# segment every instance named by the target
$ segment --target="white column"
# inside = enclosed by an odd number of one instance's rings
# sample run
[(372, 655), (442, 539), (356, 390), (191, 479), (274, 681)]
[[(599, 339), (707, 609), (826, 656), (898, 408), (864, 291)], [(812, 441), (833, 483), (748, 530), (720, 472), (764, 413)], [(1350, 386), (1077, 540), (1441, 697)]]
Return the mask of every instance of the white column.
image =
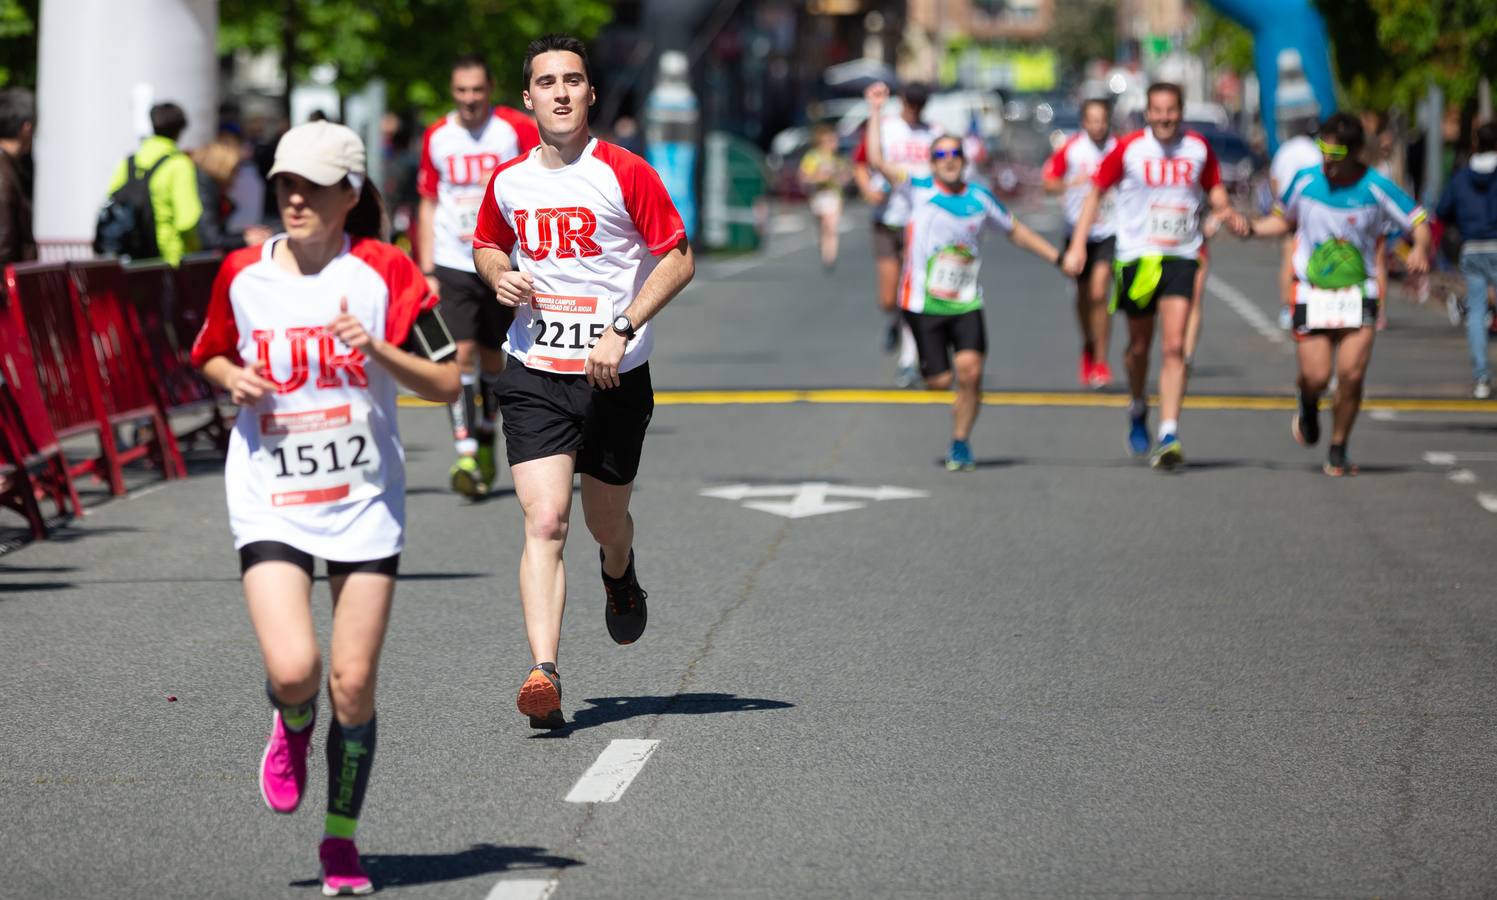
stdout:
[(147, 112), (151, 103), (173, 101), (185, 110), (189, 125), (180, 142), (185, 149), (199, 146), (214, 137), (217, 115), (217, 0), (46, 0), (41, 6), (39, 29), (38, 116), (34, 154), (36, 174), (34, 231), (40, 240), (92, 239), (95, 215), (102, 203), (114, 165), (131, 152), (148, 130)]

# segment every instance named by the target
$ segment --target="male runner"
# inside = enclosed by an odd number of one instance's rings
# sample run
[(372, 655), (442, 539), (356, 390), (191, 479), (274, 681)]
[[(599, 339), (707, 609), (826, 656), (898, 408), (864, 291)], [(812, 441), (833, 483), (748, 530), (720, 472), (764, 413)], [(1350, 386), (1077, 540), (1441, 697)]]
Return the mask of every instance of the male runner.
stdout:
[(1247, 220), (1230, 208), (1228, 195), (1221, 181), (1218, 162), (1207, 141), (1196, 132), (1181, 132), (1182, 92), (1176, 84), (1156, 83), (1147, 89), (1146, 128), (1122, 138), (1101, 163), (1078, 219), (1063, 263), (1068, 275), (1080, 275), (1086, 263), (1086, 242), (1107, 191), (1117, 188), (1117, 255), (1112, 309), (1123, 308), (1128, 313), (1129, 339), (1126, 360), (1131, 398), (1128, 446), (1135, 456), (1150, 454), (1146, 394), (1149, 354), (1157, 318), (1162, 320), (1160, 387), (1161, 422), (1150, 465), (1169, 470), (1185, 462), (1177, 427), (1185, 388), (1184, 342), (1202, 237), (1199, 215), (1202, 195), (1208, 193), (1211, 210), (1237, 235), (1247, 234)]
[[(877, 284), (877, 298), (880, 309), (891, 314), (889, 348), (899, 347), (897, 385), (907, 388), (916, 382), (917, 349), (912, 333), (902, 321), (896, 300), (901, 261), (904, 253), (904, 230), (910, 214), (909, 203), (893, 195), (889, 183), (869, 165), (866, 137), (854, 151), (854, 178), (860, 192), (872, 209), (872, 228)], [(931, 142), (942, 133), (940, 128), (920, 121), (930, 90), (924, 84), (910, 83), (903, 88), (900, 117), (880, 123), (884, 160), (907, 170), (913, 176), (928, 175)]]
[[(1294, 134), (1278, 147), (1272, 158), (1269, 168), (1269, 179), (1271, 194), (1275, 201), (1282, 197), (1295, 175), (1307, 168), (1320, 167), (1322, 159), (1315, 136), (1318, 126), (1318, 119), (1309, 118), (1295, 124)], [(1285, 331), (1292, 329), (1292, 317), (1295, 304), (1293, 293), (1295, 280), (1293, 257), (1295, 248), (1292, 236), (1286, 236), (1281, 242), (1281, 262), (1279, 274), (1280, 306), (1279, 325)]]
[(1391, 226), (1412, 234), (1413, 248), (1406, 261), (1411, 274), (1429, 271), (1431, 232), (1424, 209), (1382, 174), (1365, 166), (1360, 157), (1366, 138), (1359, 118), (1338, 112), (1322, 124), (1317, 144), (1323, 158), (1322, 165), (1293, 174), (1272, 215), (1252, 222), (1251, 232), (1267, 238), (1294, 233), (1293, 319), (1297, 344), (1299, 409), (1291, 421), (1291, 433), (1304, 446), (1317, 444), (1320, 434), (1318, 403), (1328, 388), (1334, 366), (1337, 382), (1330, 447), (1323, 471), (1330, 476), (1354, 475), (1357, 470), (1347, 459), (1346, 445), (1360, 407), (1366, 370), (1371, 357), (1381, 296), (1376, 255), (1379, 241)]
[(524, 102), (537, 117), (541, 146), (497, 169), (483, 198), (474, 239), (476, 269), (503, 305), (517, 310), (504, 347), (511, 358), (497, 384), (508, 459), (526, 523), (520, 570), (520, 593), (534, 665), (519, 692), (517, 706), (537, 729), (564, 727), (557, 659), (566, 592), (563, 550), (567, 539), (574, 473), (580, 472), (585, 523), (600, 547), (608, 631), (617, 644), (633, 643), (645, 631), (647, 597), (636, 577), (629, 500), (654, 404), (648, 361), (653, 342), (652, 318), (693, 278), (694, 262), (681, 219), (656, 172), (638, 156), (591, 137), (586, 118), (595, 100), (583, 43), (567, 35), (551, 34), (531, 42), (523, 60)]
[[(492, 292), (474, 272), (472, 238), (478, 211), (490, 175), (498, 165), (538, 145), (536, 125), (520, 111), (491, 104), (493, 78), (487, 63), (478, 56), (461, 56), (452, 65), (450, 87), (456, 109), (432, 124), (425, 132), (417, 182), (420, 199), (417, 228), (417, 261), (432, 290), (440, 295), (443, 314), (456, 342), (463, 395), (448, 407), (458, 459), (450, 470), (451, 489), (471, 498), (484, 497), (496, 477), (493, 442), (497, 410), (485, 403), (482, 419), (477, 419), (475, 398), (479, 377), (491, 386), (503, 368), (505, 358), (501, 348), (513, 311), (494, 302)], [(475, 360), (482, 376), (474, 376)]]
[[(1082, 349), (1078, 377), (1082, 386), (1100, 389), (1111, 382), (1111, 371), (1107, 360), (1110, 332), (1108, 297), (1116, 239), (1111, 203), (1107, 203), (1088, 233), (1084, 271), (1076, 280), (1076, 310), (1082, 338)], [(1071, 233), (1091, 187), (1091, 180), (1104, 157), (1117, 143), (1111, 135), (1110, 106), (1104, 99), (1087, 99), (1082, 105), (1081, 130), (1071, 135), (1046, 163), (1042, 172), (1047, 193), (1064, 193), (1067, 234)]]
[(912, 176), (898, 165), (883, 159), (880, 129), (881, 109), (889, 94), (886, 86), (878, 82), (864, 92), (871, 108), (868, 137), (868, 163), (892, 184), (895, 198), (910, 208), (899, 303), (905, 320), (915, 336), (925, 385), (934, 390), (950, 390), (955, 382), (952, 441), (944, 463), (950, 471), (970, 471), (976, 467), (968, 441), (979, 410), (986, 341), (982, 289), (979, 282), (981, 236), (989, 228), (1000, 230), (1017, 246), (1058, 265), (1061, 253), (1043, 238), (1022, 224), (984, 187), (964, 180), (966, 161), (961, 138), (948, 135), (934, 139), (930, 152), (932, 174)]

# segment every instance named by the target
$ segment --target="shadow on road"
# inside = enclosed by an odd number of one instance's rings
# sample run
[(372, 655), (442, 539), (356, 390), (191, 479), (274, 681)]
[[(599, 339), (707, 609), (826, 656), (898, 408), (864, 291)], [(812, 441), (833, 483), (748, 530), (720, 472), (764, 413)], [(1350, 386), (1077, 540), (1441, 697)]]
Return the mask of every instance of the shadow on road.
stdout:
[[(558, 870), (582, 864), (578, 860), (549, 854), (541, 847), (518, 847), (477, 844), (464, 851), (445, 854), (361, 854), (361, 861), (366, 872), (379, 889), (407, 887), (461, 880), (478, 876), (517, 870)], [(292, 881), (290, 887), (321, 887), (320, 878)]]
[(564, 738), (574, 731), (644, 716), (679, 715), (695, 715), (794, 708), (794, 704), (785, 701), (742, 697), (725, 693), (685, 693), (666, 696), (650, 696), (587, 698), (584, 702), (592, 705), (588, 708), (577, 710), (565, 728), (534, 734), (533, 739)]

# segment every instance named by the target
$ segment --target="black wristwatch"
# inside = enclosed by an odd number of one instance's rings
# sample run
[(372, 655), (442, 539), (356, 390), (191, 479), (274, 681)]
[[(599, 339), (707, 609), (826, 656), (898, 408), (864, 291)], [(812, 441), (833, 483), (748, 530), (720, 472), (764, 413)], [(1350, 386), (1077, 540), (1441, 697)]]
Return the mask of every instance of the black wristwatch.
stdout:
[(615, 332), (629, 340), (635, 337), (635, 328), (632, 322), (627, 316), (622, 314), (614, 318), (612, 324), (612, 328)]

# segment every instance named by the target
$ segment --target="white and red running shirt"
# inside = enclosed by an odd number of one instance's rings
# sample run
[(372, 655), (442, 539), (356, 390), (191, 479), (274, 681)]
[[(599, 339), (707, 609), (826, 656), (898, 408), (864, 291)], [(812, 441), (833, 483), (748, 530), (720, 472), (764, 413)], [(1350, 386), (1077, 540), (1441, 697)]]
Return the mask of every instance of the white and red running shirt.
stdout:
[(434, 123), (425, 131), (416, 187), (420, 196), (437, 202), (433, 226), (433, 264), (474, 273), (472, 238), (480, 205), (491, 174), (501, 164), (539, 145), (539, 136), (536, 124), (523, 113), (509, 107), (495, 107), (492, 115), (478, 132), (474, 132), (462, 125), (455, 111)]
[[(593, 138), (575, 162), (555, 169), (545, 167), (538, 149), (501, 166), (493, 176), (478, 217), (473, 246), (500, 250), (509, 255), (514, 269), (534, 276), (534, 301), (518, 308), (504, 347), (507, 352), (533, 370), (582, 375), (588, 352), (617, 316), (624, 313), (663, 256), (686, 235), (682, 221), (659, 176), (643, 159), (617, 146)], [(628, 344), (619, 372), (632, 370), (647, 361), (653, 345), (652, 323), (643, 323)]]
[(297, 276), (272, 261), (272, 253), (284, 234), (258, 246), (228, 255), (215, 280), (206, 319), (192, 349), (192, 363), (199, 367), (215, 356), (225, 356), (238, 365), (264, 363), (262, 375), (277, 385), (276, 392), (238, 410), (225, 466), (226, 495), (236, 549), (256, 541), (280, 541), (320, 558), (342, 561), (382, 559), (401, 551), (405, 516), (404, 455), (396, 424), (397, 383), (391, 375), (324, 331), (339, 314), (342, 299), (370, 333), (398, 346), (404, 343), (418, 314), (438, 303), (416, 265), (399, 249), (372, 239), (346, 239), (342, 251), (317, 275)]
[[(885, 164), (900, 167), (910, 179), (930, 175), (930, 155), (933, 142), (945, 133), (941, 128), (923, 122), (913, 127), (900, 115), (884, 116), (880, 123)], [(902, 228), (907, 224), (912, 210), (908, 197), (893, 189), (879, 172), (870, 169), (870, 176), (875, 189), (887, 193), (885, 202), (872, 210), (873, 221), (887, 226)], [(866, 139), (858, 143), (854, 151), (854, 162), (866, 165), (868, 161)]]
[[(1100, 148), (1083, 129), (1070, 135), (1045, 163), (1042, 174), (1044, 178), (1062, 180), (1065, 184), (1063, 199), (1068, 231), (1075, 226), (1085, 201), (1091, 192), (1092, 180), (1105, 155), (1113, 150), (1117, 142), (1110, 134)], [(1095, 222), (1090, 229), (1088, 238), (1091, 242), (1103, 240), (1115, 234), (1115, 201), (1112, 193), (1104, 194)]]
[(1162, 145), (1148, 128), (1123, 137), (1103, 159), (1092, 181), (1098, 189), (1116, 189), (1116, 260), (1129, 263), (1150, 255), (1195, 260), (1201, 248), (1200, 214), (1204, 195), (1221, 182), (1218, 160), (1207, 141), (1200, 134), (1188, 130), (1168, 146)]

